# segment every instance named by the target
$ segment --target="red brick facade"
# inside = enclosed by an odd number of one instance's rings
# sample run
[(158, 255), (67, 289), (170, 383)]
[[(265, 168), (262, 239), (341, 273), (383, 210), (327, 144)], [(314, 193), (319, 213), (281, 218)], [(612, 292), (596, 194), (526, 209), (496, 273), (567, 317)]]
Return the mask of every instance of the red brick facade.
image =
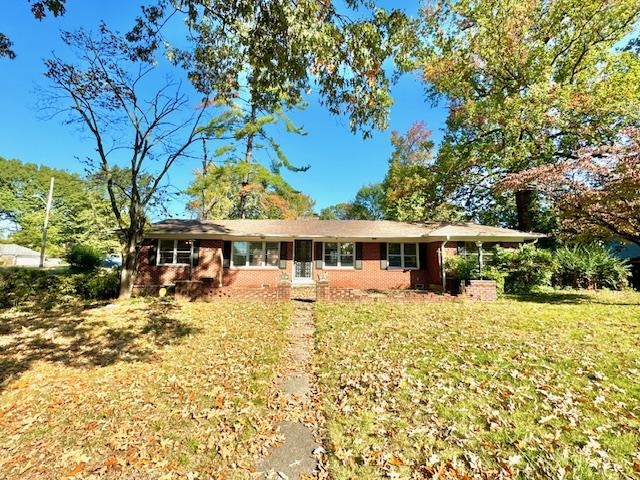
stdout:
[[(156, 265), (154, 251), (157, 240), (147, 240), (142, 247), (136, 284), (141, 286), (174, 284), (179, 281), (198, 280), (209, 282), (216, 288), (222, 287), (243, 288), (276, 287), (282, 274), (286, 273), (291, 279), (293, 275), (293, 242), (286, 242), (286, 254), (281, 268), (273, 267), (222, 268), (223, 240), (201, 240), (198, 253), (199, 263), (192, 269), (186, 265)], [(318, 268), (314, 247), (313, 280), (321, 273), (327, 275), (332, 287), (339, 288), (380, 289), (395, 289), (426, 288), (430, 285), (441, 283), (438, 249), (441, 243), (424, 243), (419, 245), (419, 269), (382, 268), (380, 256), (382, 246), (377, 242), (362, 243), (361, 268)]]

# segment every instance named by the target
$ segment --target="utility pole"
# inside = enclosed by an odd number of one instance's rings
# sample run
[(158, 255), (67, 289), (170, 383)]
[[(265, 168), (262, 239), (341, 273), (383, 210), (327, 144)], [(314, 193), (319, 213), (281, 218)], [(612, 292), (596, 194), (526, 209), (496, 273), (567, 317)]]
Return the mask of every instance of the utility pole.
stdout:
[(39, 267), (42, 268), (44, 267), (45, 252), (47, 231), (48, 225), (49, 215), (51, 207), (54, 185), (54, 177), (51, 177), (48, 199), (45, 212), (45, 216), (43, 228)]

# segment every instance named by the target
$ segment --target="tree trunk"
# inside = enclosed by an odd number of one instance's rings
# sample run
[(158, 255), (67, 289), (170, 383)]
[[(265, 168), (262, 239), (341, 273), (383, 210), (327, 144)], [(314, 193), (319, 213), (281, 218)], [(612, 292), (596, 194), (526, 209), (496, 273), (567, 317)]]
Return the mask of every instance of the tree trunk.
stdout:
[(139, 248), (135, 238), (127, 238), (120, 275), (120, 280), (119, 299), (127, 299), (131, 297), (133, 287), (138, 265), (138, 260)]
[(518, 229), (521, 231), (528, 232), (533, 230), (534, 208), (534, 203), (536, 196), (536, 191), (528, 189), (526, 190), (520, 190), (515, 192), (515, 196), (518, 222)]

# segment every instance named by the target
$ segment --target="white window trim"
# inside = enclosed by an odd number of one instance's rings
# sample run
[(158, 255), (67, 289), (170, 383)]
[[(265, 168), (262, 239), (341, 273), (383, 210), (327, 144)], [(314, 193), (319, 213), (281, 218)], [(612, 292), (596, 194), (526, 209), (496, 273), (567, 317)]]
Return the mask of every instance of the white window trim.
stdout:
[[(339, 270), (337, 269), (348, 270), (355, 270), (356, 254), (356, 242), (323, 242), (322, 257), (322, 262), (323, 268), (328, 270), (332, 269)], [(338, 245), (338, 265), (327, 265), (325, 261), (325, 249), (327, 243), (336, 244)], [(341, 266), (341, 258), (340, 249), (343, 244), (353, 244), (352, 265), (348, 266)]]
[(180, 266), (185, 265), (191, 265), (191, 261), (186, 263), (177, 263), (177, 243), (179, 240), (184, 241), (190, 241), (190, 259), (194, 258), (193, 257), (193, 253), (194, 241), (192, 240), (173, 239), (173, 252), (172, 262), (166, 262), (162, 263), (160, 262), (161, 256), (161, 245), (162, 241), (171, 241), (172, 239), (158, 239), (156, 257), (156, 266), (171, 265), (176, 265)]
[[(420, 270), (420, 265), (419, 244), (417, 243), (387, 242), (387, 269), (392, 270)], [(416, 267), (405, 267), (405, 257), (404, 248), (406, 244), (415, 245), (416, 251), (415, 258), (416, 256)], [(389, 251), (389, 244), (399, 244), (401, 248), (400, 249), (401, 266), (391, 266), (389, 259), (390, 254)]]
[[(281, 242), (261, 241), (262, 245), (262, 249), (263, 261), (262, 265), (247, 265), (245, 262), (245, 265), (235, 265), (233, 261), (233, 248), (235, 243), (259, 243), (255, 240), (233, 240), (231, 246), (231, 254), (229, 260), (229, 268), (237, 269), (256, 270), (278, 270), (281, 268), (279, 267), (281, 248)], [(266, 262), (266, 243), (276, 243), (278, 246), (278, 265), (268, 265)], [(249, 260), (249, 256), (247, 251), (247, 263)]]

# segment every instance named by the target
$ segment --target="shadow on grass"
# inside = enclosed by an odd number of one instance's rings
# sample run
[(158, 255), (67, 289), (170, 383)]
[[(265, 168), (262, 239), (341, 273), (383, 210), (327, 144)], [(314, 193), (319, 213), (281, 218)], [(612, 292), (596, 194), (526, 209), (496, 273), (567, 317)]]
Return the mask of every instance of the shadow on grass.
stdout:
[(550, 304), (571, 304), (575, 305), (580, 304), (605, 305), (618, 306), (640, 306), (640, 295), (624, 291), (590, 290), (575, 290), (561, 291), (548, 291), (535, 292), (524, 294), (511, 294), (505, 295), (505, 298), (517, 301)]
[(152, 361), (159, 349), (201, 331), (171, 316), (176, 306), (169, 302), (154, 302), (123, 307), (119, 306), (85, 310), (79, 307), (56, 312), (33, 312), (0, 315), (0, 392), (21, 374), (30, 369), (33, 363), (39, 361), (56, 362), (72, 367), (102, 367), (123, 361), (127, 362)]
[(504, 295), (506, 298), (518, 301), (527, 302), (553, 304), (577, 304), (594, 301), (593, 297), (587, 294), (571, 292), (537, 292), (533, 293), (511, 294)]

